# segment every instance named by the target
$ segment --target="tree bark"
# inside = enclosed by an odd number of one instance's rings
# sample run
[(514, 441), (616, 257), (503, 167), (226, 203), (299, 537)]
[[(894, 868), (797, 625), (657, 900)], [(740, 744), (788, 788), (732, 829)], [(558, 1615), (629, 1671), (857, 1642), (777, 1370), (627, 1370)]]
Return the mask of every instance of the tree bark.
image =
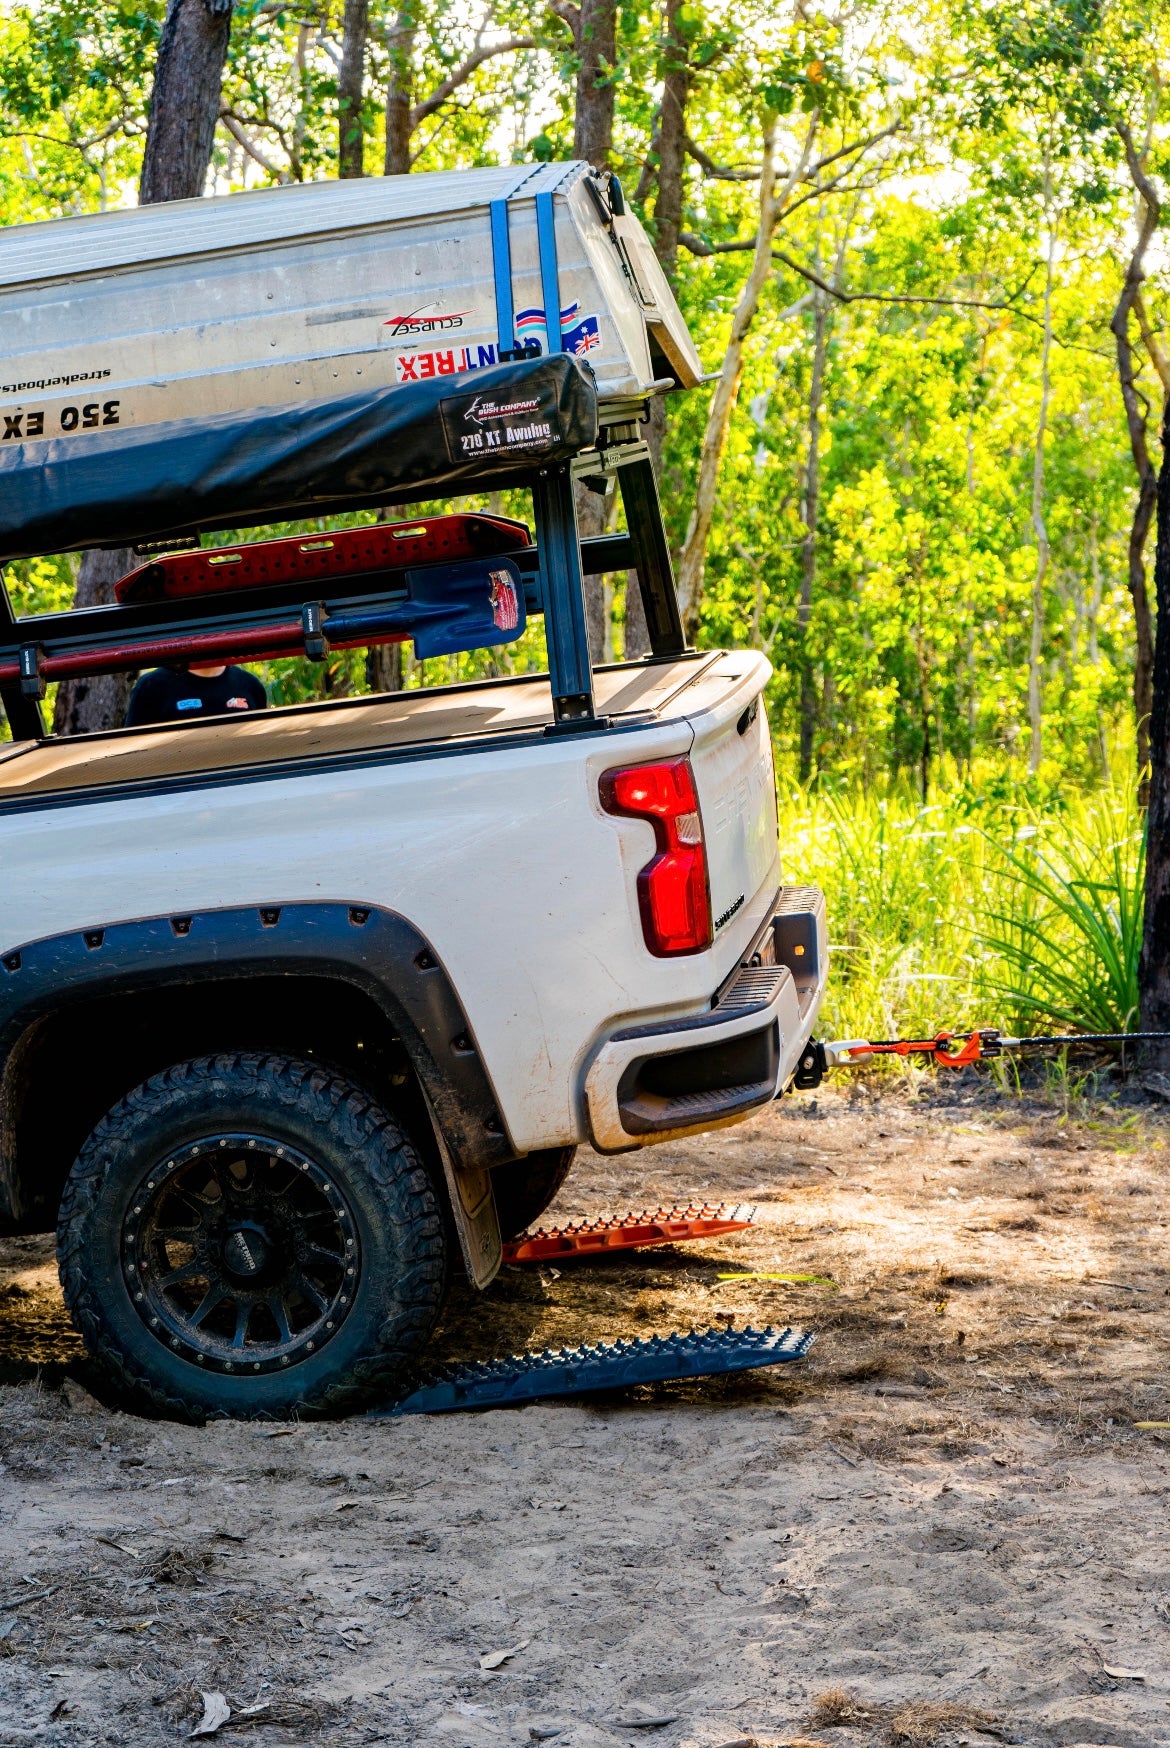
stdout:
[(361, 178), (364, 174), (364, 140), (362, 114), (368, 23), (369, 0), (344, 0), (342, 55), (338, 75), (338, 174), (341, 179)]
[[(605, 659), (606, 619), (605, 577), (598, 574), (588, 574), (583, 577), (585, 612), (591, 663), (598, 663)], [(574, 492), (578, 533), (581, 541), (602, 534), (605, 528), (607, 500), (603, 495), (592, 491), (578, 480)], [(631, 592), (637, 594), (636, 586)]]
[[(170, 0), (160, 38), (139, 190), (140, 205), (200, 197), (204, 190), (219, 112), (223, 70), (232, 23), (232, 0)], [(98, 732), (121, 726), (135, 676), (113, 675), (65, 681), (59, 686), (54, 711), (54, 732), (64, 735)], [(74, 607), (110, 604), (114, 584), (138, 562), (131, 550), (124, 548), (109, 551), (91, 550), (82, 554)]]
[[(1145, 1030), (1170, 1030), (1170, 410), (1163, 420), (1163, 454), (1157, 485), (1157, 529), (1154, 571), (1157, 624), (1152, 670), (1151, 749), (1148, 807), (1144, 927), (1139, 979), (1141, 1028)], [(1163, 1044), (1148, 1047), (1148, 1056), (1156, 1067), (1170, 1070), (1170, 1046)]]
[(804, 175), (819, 119), (816, 109), (810, 115), (798, 162), (790, 173), (781, 196), (777, 196), (775, 164), (776, 116), (769, 115), (765, 123), (760, 188), (760, 219), (751, 269), (733, 316), (730, 335), (720, 375), (713, 392), (700, 457), (694, 505), (679, 566), (678, 591), (683, 624), (689, 638), (694, 639), (701, 614), (706, 548), (714, 513), (720, 467), (742, 371), (744, 346), (758, 309), (760, 297), (771, 270), (771, 245), (776, 222), (793, 188)]
[(614, 73), (616, 54), (616, 0), (580, 0), (574, 31), (578, 60), (574, 137), (574, 155), (599, 169), (607, 167), (612, 147), (615, 99)]
[(824, 296), (818, 293), (814, 307), (814, 345), (808, 403), (808, 442), (806, 459), (803, 521), (805, 530), (801, 545), (801, 583), (797, 619), (799, 637), (800, 693), (799, 776), (803, 784), (811, 775), (817, 704), (809, 629), (816, 579), (819, 500), (819, 465), (820, 419), (828, 341), (828, 312)]
[(366, 657), (366, 680), (371, 693), (396, 693), (404, 690), (403, 675), (403, 647), (400, 643), (369, 647)]
[[(683, 214), (687, 111), (692, 75), (688, 44), (680, 26), (685, 0), (666, 0), (664, 20), (663, 95), (656, 138), (657, 146), (656, 194), (653, 217), (653, 248), (671, 287), (676, 283), (678, 246)], [(625, 659), (634, 659), (648, 648), (648, 633), (640, 592), (632, 576), (626, 590)], [(657, 396), (651, 402), (646, 437), (661, 495), (663, 456), (667, 418), (665, 397)]]
[[(614, 111), (613, 73), (616, 50), (616, 0), (583, 0), (576, 6), (561, 0), (553, 8), (571, 30), (577, 55), (577, 71), (575, 97), (574, 158), (584, 159), (599, 169), (607, 166), (612, 146)], [(606, 642), (606, 608), (605, 579), (599, 575), (586, 575), (583, 580), (586, 618), (591, 662), (603, 661)], [(605, 520), (605, 499), (579, 483), (574, 493), (580, 537), (585, 538), (602, 533)], [(629, 616), (632, 597), (638, 597), (638, 589), (627, 584), (626, 651), (639, 636), (637, 622), (631, 627)], [(553, 324), (559, 322), (560, 311), (545, 311), (549, 334), (556, 332)], [(643, 617), (641, 635), (646, 635)]]
[(139, 192), (139, 204), (194, 198), (203, 194), (219, 112), (223, 70), (230, 34), (234, 0), (170, 0), (160, 38)]
[(654, 210), (654, 246), (656, 255), (670, 283), (675, 284), (680, 231), (682, 225), (687, 113), (692, 73), (689, 57), (689, 46), (681, 29), (681, 16), (686, 0), (667, 0), (665, 15), (663, 97), (659, 122), (657, 188)]
[[(1056, 234), (1054, 221), (1049, 213), (1049, 231), (1043, 304), (1043, 334), (1041, 358), (1041, 395), (1034, 455), (1031, 518), (1037, 553), (1032, 595), (1028, 680), (1028, 700), (1030, 731), (1029, 770), (1033, 776), (1038, 772), (1042, 755), (1042, 664), (1045, 597), (1044, 590), (1050, 554), (1050, 543), (1044, 514), (1045, 450), (1051, 389), (1050, 362), (1052, 335), (1052, 293)], [(1045, 202), (1047, 207), (1050, 191), (1050, 169), (1045, 165)]]
[(420, 25), (414, 8), (418, 0), (404, 0), (387, 38), (390, 62), (386, 104), (386, 145), (384, 174), (408, 174), (414, 164), (413, 137), (423, 122), (440, 112), (457, 90), (466, 85), (478, 68), (491, 59), (537, 46), (533, 36), (512, 36), (485, 44), (478, 41), (467, 56), (445, 76), (424, 99), (414, 102), (415, 53)]
[(385, 109), (385, 142), (384, 175), (409, 174), (412, 160), (411, 145), (414, 128), (413, 112), (414, 56), (418, 26), (410, 0), (399, 9), (388, 40), (390, 66)]
[[(64, 736), (101, 731), (122, 726), (136, 674), (113, 674), (89, 676), (64, 680), (59, 683), (54, 706), (53, 733)], [(113, 604), (113, 585), (139, 562), (129, 548), (109, 550), (92, 549), (83, 554), (73, 604), (78, 609)]]
[(1146, 429), (1148, 403), (1138, 389), (1133, 349), (1129, 333), (1129, 316), (1140, 300), (1145, 254), (1161, 217), (1161, 194), (1147, 173), (1127, 125), (1118, 121), (1117, 129), (1124, 145), (1128, 169), (1138, 197), (1137, 234), (1121, 292), (1110, 324), (1115, 340), (1118, 376), (1138, 485), (1128, 545), (1128, 580), (1135, 620), (1135, 661), (1133, 686), (1140, 802), (1146, 801), (1148, 793), (1146, 771), (1150, 761), (1154, 655), (1153, 632), (1144, 561), (1145, 546), (1158, 494), (1158, 478), (1150, 457)]

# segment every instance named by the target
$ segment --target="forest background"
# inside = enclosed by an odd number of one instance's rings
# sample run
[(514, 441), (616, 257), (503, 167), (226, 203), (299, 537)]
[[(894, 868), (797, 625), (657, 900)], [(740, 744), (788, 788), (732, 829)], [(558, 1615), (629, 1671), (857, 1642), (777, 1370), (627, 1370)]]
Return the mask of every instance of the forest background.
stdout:
[[(574, 156), (614, 170), (652, 238), (715, 382), (658, 408), (651, 431), (685, 616), (699, 644), (754, 645), (775, 665), (769, 695), (789, 869), (829, 886), (843, 958), (834, 1018), (844, 1029), (984, 1020), (1132, 1027), (1136, 1022), (1155, 620), (1147, 581), (1169, 369), (1163, 346), (1170, 268), (1159, 227), (1170, 152), (1170, 12), (1154, 0), (858, 1), (832, 13), (749, 0), (306, 0), (59, 0), (0, 8), (0, 218), (9, 225), (133, 203), (138, 196), (161, 35), (194, 31), (222, 75), (203, 90), (211, 158), (195, 189), (221, 194), (278, 182)], [(510, 651), (419, 666), (408, 658), (274, 664), (266, 675), (276, 701), (544, 665), (539, 626)], [(80, 581), (75, 556), (8, 567), (7, 585), (26, 610), (66, 604)], [(641, 648), (622, 583), (591, 587), (591, 631), (599, 660)], [(592, 532), (607, 512), (600, 499), (580, 505)], [(60, 697), (57, 727), (67, 730), (78, 702)]]

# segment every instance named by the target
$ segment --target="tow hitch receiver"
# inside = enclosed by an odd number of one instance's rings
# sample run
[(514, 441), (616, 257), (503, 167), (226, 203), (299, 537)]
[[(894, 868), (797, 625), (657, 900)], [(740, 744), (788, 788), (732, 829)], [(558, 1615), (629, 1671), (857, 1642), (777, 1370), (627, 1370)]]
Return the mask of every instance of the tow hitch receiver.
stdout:
[(714, 1237), (747, 1228), (755, 1222), (756, 1208), (746, 1204), (701, 1204), (597, 1218), (576, 1224), (527, 1232), (503, 1246), (503, 1259), (509, 1263), (558, 1259)]
[(729, 1373), (803, 1359), (815, 1339), (813, 1332), (768, 1329), (712, 1330), (551, 1351), (533, 1352), (489, 1362), (477, 1362), (444, 1370), (389, 1408), (375, 1412), (375, 1418), (487, 1408), (650, 1383)]

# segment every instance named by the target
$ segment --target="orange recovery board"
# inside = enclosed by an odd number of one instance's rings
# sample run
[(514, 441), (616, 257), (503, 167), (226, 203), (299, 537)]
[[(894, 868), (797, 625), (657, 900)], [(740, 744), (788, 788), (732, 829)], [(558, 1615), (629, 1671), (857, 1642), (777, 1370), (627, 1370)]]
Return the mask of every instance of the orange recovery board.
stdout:
[(594, 1220), (526, 1233), (503, 1246), (504, 1262), (547, 1260), (697, 1240), (744, 1229), (755, 1223), (756, 1209), (750, 1204), (691, 1204), (685, 1207), (598, 1218)]

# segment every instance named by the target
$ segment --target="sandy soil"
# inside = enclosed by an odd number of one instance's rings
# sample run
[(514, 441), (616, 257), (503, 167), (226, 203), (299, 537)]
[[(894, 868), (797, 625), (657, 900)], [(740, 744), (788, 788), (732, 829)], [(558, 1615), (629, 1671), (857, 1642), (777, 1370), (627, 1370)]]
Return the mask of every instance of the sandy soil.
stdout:
[[(750, 1125), (696, 1143), (608, 1161), (585, 1155), (555, 1211), (565, 1216), (700, 1196), (758, 1202), (759, 1226), (727, 1240), (553, 1269), (509, 1269), (486, 1295), (454, 1304), (441, 1349), (481, 1354), (729, 1321), (814, 1326), (820, 1337), (809, 1363), (768, 1373), (487, 1414), (284, 1428), (150, 1424), (101, 1407), (59, 1301), (47, 1238), (7, 1242), (0, 1255), (0, 1675), (0, 1743), (169, 1745), (188, 1738), (207, 1692), (223, 1693), (235, 1714), (217, 1739), (264, 1748), (422, 1742), (465, 1748), (547, 1740), (559, 1748), (746, 1744), (1170, 1744), (1170, 1575), (1165, 1548), (1170, 1434), (1134, 1430), (1134, 1420), (1170, 1419), (1167, 1125), (1157, 1112), (1103, 1101), (1068, 1111), (951, 1084), (917, 1100), (899, 1091), (787, 1101)], [(720, 1281), (730, 1269), (822, 1274), (834, 1284)], [(507, 1649), (514, 1654), (489, 1673), (480, 1657)]]

